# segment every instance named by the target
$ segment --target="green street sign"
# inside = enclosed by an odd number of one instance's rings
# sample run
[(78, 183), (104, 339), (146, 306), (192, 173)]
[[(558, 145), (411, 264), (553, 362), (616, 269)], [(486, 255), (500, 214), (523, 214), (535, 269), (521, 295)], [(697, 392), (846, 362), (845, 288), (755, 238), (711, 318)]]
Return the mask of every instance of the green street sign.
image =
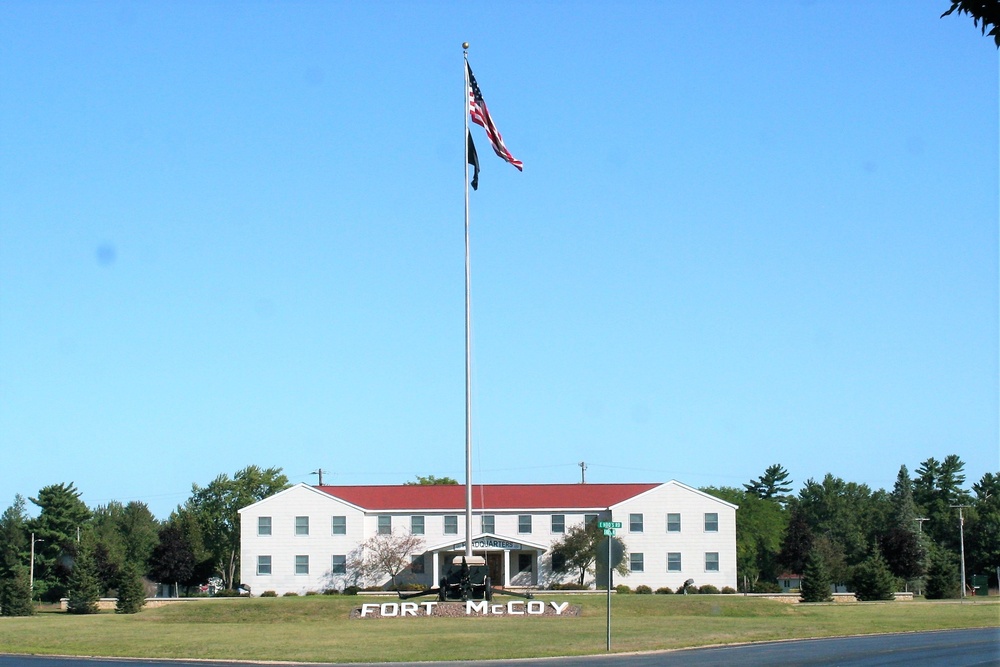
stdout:
[(615, 536), (616, 532), (615, 529), (607, 528), (606, 528), (602, 530), (604, 534), (610, 536)]
[(598, 527), (604, 529), (610, 529), (608, 528), (618, 529), (622, 528), (622, 522), (612, 521), (603, 521), (598, 523)]

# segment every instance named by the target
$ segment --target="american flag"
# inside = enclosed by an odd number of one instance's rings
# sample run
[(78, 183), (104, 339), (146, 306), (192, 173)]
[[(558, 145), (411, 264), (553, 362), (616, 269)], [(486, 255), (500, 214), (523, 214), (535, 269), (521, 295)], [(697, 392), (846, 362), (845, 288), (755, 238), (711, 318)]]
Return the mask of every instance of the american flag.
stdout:
[(471, 120), (484, 128), (492, 146), (497, 155), (514, 166), (520, 171), (523, 171), (523, 163), (512, 156), (504, 144), (501, 135), (494, 124), (470, 66), (467, 64), (469, 87), (469, 109)]

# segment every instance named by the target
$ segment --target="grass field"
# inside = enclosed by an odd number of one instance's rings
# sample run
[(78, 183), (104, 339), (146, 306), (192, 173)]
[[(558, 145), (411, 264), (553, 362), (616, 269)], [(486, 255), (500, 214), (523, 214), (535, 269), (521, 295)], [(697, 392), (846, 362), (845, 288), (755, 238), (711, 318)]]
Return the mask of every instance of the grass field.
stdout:
[[(208, 600), (147, 609), (136, 615), (99, 614), (81, 617), (51, 610), (25, 618), (0, 618), (0, 652), (11, 653), (324, 662), (358, 662), (532, 657), (605, 653), (606, 611), (605, 596), (553, 596), (547, 599), (581, 605), (580, 617), (530, 617), (349, 619), (351, 608), (379, 599), (332, 596)], [(739, 596), (628, 596), (616, 596), (612, 602), (612, 650), (623, 652), (781, 639), (959, 628), (1000, 626), (1000, 598), (956, 601), (797, 605)]]

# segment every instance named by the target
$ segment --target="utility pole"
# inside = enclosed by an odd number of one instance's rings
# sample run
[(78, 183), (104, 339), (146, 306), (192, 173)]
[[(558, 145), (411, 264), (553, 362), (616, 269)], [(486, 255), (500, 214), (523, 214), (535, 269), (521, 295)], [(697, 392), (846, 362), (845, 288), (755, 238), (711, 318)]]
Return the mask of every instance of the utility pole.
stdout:
[(578, 464), (581, 469), (581, 485), (586, 483), (585, 475), (586, 469), (587, 471), (587, 466), (585, 462), (582, 461)]
[(320, 468), (310, 473), (312, 475), (318, 475), (318, 486), (323, 486), (323, 475), (325, 471)]
[(964, 600), (966, 596), (966, 579), (965, 564), (964, 541), (964, 521), (962, 509), (970, 506), (966, 505), (951, 505), (950, 507), (959, 509), (960, 537), (960, 551), (961, 583), (961, 596)]

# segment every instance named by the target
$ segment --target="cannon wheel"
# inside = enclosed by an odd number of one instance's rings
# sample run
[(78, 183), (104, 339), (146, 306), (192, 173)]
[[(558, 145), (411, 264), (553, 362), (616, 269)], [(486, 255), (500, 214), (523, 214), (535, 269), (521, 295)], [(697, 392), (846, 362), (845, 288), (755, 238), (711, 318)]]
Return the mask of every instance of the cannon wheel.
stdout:
[(493, 590), (491, 584), (491, 580), (489, 576), (486, 576), (484, 582), (485, 589), (484, 594), (486, 601), (491, 602), (493, 599)]

